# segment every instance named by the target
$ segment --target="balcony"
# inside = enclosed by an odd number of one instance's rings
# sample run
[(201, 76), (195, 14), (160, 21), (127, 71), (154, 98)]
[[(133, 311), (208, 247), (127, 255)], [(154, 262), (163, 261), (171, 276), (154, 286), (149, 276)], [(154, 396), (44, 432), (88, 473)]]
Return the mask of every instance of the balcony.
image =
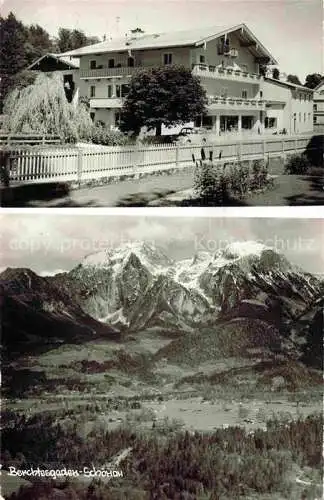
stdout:
[(213, 96), (208, 98), (208, 110), (211, 111), (218, 110), (249, 111), (261, 111), (265, 110), (266, 101), (258, 99), (247, 99), (232, 97), (225, 97)]
[(193, 66), (193, 74), (199, 77), (205, 77), (210, 78), (221, 79), (231, 81), (242, 82), (246, 83), (259, 84), (262, 79), (262, 76), (258, 74), (246, 72), (241, 70), (237, 70), (233, 68), (228, 68), (216, 66), (212, 66), (204, 64), (198, 64)]
[(123, 106), (124, 98), (90, 98), (90, 108), (104, 109), (111, 108), (120, 108)]
[(106, 68), (88, 69), (80, 69), (80, 79), (96, 79), (114, 77), (131, 76), (138, 70), (144, 67), (116, 67), (112, 68), (104, 67)]

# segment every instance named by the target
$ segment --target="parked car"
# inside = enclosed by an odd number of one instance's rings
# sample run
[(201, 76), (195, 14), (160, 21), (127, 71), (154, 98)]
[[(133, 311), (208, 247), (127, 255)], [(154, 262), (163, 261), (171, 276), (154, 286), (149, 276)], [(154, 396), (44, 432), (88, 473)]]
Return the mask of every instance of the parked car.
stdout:
[(177, 142), (179, 142), (183, 144), (190, 143), (200, 143), (204, 137), (206, 133), (206, 129), (202, 128), (192, 127), (183, 127), (177, 137)]

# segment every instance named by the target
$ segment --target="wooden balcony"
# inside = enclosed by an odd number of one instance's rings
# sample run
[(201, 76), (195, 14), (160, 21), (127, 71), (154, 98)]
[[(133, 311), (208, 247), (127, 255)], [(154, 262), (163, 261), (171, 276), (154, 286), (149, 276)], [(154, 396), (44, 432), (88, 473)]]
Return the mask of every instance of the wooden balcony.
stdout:
[(123, 105), (124, 98), (90, 98), (90, 108), (104, 109), (111, 108), (121, 108)]
[(216, 66), (212, 66), (205, 64), (198, 64), (193, 66), (193, 74), (199, 77), (204, 78), (204, 77), (231, 81), (242, 82), (246, 83), (259, 84), (262, 79), (262, 76), (258, 74), (246, 72), (241, 70), (237, 70), (232, 68), (228, 68)]
[(80, 79), (96, 79), (114, 77), (124, 77), (131, 76), (138, 70), (144, 67), (116, 67), (112, 68), (104, 67), (105, 68), (89, 69), (80, 69)]

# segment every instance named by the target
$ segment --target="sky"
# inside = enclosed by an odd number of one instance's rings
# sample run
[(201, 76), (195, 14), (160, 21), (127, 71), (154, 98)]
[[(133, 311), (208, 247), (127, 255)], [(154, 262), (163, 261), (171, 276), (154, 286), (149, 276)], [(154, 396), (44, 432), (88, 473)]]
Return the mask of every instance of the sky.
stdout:
[(176, 217), (155, 216), (98, 214), (92, 215), (85, 214), (29, 213), (11, 213), (0, 214), (2, 234), (0, 262), (2, 267), (27, 267), (42, 275), (50, 275), (62, 271), (71, 269), (80, 263), (86, 255), (132, 242), (146, 241), (162, 248), (169, 257), (176, 260), (193, 257), (198, 251), (208, 251), (213, 253), (233, 242), (254, 240), (271, 247), (284, 254), (290, 262), (299, 266), (306, 271), (317, 274), (324, 274), (323, 234), (323, 219), (208, 217)]
[(0, 0), (1, 14), (5, 16), (11, 11), (26, 24), (41, 24), (51, 35), (55, 36), (59, 27), (75, 28), (83, 30), (89, 35), (118, 37), (139, 26), (147, 33), (173, 31), (185, 29), (246, 23), (279, 63), (280, 71), (298, 75), (303, 84), (306, 75), (315, 72), (324, 73), (323, 48), (323, 0)]

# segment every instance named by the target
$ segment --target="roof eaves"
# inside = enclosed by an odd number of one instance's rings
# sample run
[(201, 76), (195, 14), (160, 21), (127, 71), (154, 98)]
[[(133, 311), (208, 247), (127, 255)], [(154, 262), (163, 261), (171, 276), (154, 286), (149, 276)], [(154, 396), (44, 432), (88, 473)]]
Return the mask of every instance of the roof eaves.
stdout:
[(265, 80), (281, 85), (291, 88), (294, 88), (307, 91), (314, 92), (315, 89), (311, 89), (305, 86), (301, 85), (294, 84), (290, 82), (283, 82), (283, 81), (268, 77), (265, 77)]

